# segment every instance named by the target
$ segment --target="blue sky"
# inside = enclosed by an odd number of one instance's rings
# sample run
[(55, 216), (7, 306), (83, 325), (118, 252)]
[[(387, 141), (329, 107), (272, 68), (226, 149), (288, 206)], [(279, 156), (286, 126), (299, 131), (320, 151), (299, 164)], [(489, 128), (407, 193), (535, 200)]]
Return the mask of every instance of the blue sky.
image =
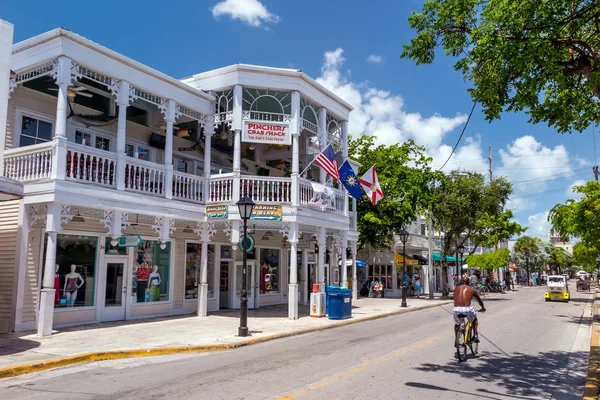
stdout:
[[(435, 166), (441, 166), (454, 146), (472, 104), (466, 90), (468, 85), (452, 67), (454, 60), (440, 55), (431, 66), (415, 66), (412, 61), (398, 59), (403, 46), (413, 35), (406, 22), (410, 12), (420, 10), (422, 0), (378, 1), (375, 8), (357, 0), (335, 1), (310, 0), (296, 1), (254, 0), (147, 1), (53, 2), (29, 1), (25, 10), (21, 1), (5, 0), (0, 17), (15, 24), (15, 42), (61, 26), (172, 76), (181, 78), (197, 73), (235, 63), (247, 63), (301, 69), (355, 106), (351, 118), (350, 132), (356, 135), (362, 132), (378, 136), (381, 143), (392, 143), (411, 138), (426, 146)], [(571, 185), (594, 178), (590, 169), (595, 163), (594, 135), (591, 129), (583, 134), (562, 135), (544, 125), (529, 125), (525, 114), (505, 114), (500, 121), (485, 122), (479, 107), (475, 112), (456, 154), (449, 162), (445, 170), (459, 168), (487, 172), (488, 145), (493, 147), (495, 176), (505, 175), (515, 184), (515, 191), (509, 207), (513, 208), (519, 222), (530, 227), (529, 234), (545, 237), (549, 228), (545, 214), (555, 203), (566, 201)]]

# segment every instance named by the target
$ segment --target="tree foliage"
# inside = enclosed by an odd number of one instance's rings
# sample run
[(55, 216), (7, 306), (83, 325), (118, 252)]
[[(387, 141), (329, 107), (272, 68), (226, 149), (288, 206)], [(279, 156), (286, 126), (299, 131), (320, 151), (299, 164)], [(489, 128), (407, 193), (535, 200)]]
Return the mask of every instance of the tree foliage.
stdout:
[(386, 197), (373, 206), (367, 196), (363, 196), (357, 201), (359, 241), (361, 248), (368, 244), (373, 248), (387, 248), (393, 241), (393, 235), (398, 232), (405, 226), (416, 220), (419, 214), (430, 209), (435, 198), (432, 189), (439, 180), (443, 179), (443, 173), (432, 170), (430, 165), (431, 159), (425, 156), (423, 148), (414, 144), (413, 140), (400, 144), (374, 146), (374, 136), (364, 135), (355, 140), (351, 140), (349, 144), (349, 156), (361, 164), (360, 177), (365, 171), (375, 164), (379, 182)]
[(504, 266), (508, 264), (509, 249), (503, 248), (495, 251), (491, 253), (473, 254), (468, 256), (466, 260), (469, 267), (470, 268), (485, 270), (491, 271)]
[(416, 31), (416, 36), (404, 48), (401, 57), (413, 59), (419, 64), (431, 64), (434, 60), (437, 48), (441, 47), (446, 54), (457, 59), (454, 66), (472, 86), (469, 91), (473, 100), (482, 105), (487, 120), (499, 119), (503, 111), (526, 111), (533, 123), (544, 122), (561, 132), (582, 131), (591, 124), (600, 122), (600, 59), (598, 52), (600, 44), (600, 3), (594, 0), (556, 0), (534, 1), (512, 0), (426, 0), (420, 13), (413, 13), (408, 20), (410, 27)]
[(598, 253), (599, 253), (597, 248), (590, 247), (583, 242), (580, 242), (574, 245), (573, 252), (572, 264), (581, 268), (588, 272), (595, 272), (597, 268), (597, 264), (596, 259)]
[(589, 181), (585, 185), (573, 187), (575, 192), (582, 194), (581, 200), (569, 200), (563, 204), (556, 205), (549, 213), (549, 219), (552, 223), (553, 229), (557, 232), (564, 238), (571, 236), (578, 237), (590, 248), (600, 249), (600, 184), (595, 181)]
[(547, 265), (551, 254), (551, 248), (549, 243), (543, 242), (541, 239), (528, 236), (522, 236), (517, 239), (514, 248), (513, 259), (520, 268), (527, 268), (528, 266), (530, 272), (532, 271), (541, 270), (543, 266)]

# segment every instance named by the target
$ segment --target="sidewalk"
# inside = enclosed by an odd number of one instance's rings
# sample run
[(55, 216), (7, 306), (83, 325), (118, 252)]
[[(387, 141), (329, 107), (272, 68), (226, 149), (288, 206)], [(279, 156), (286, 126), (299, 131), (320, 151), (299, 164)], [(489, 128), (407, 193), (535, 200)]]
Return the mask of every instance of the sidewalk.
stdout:
[[(199, 318), (193, 315), (86, 325), (56, 330), (52, 337), (40, 338), (34, 332), (26, 333), (0, 335), (0, 370), (19, 365), (60, 359), (85, 353), (137, 351), (151, 355), (169, 348), (188, 346), (207, 346), (207, 349), (198, 348), (190, 351), (206, 351), (246, 345), (274, 338), (289, 336), (372, 319), (443, 305), (450, 302), (437, 297), (433, 300), (408, 298), (407, 302), (409, 307), (405, 309), (400, 308), (401, 299), (362, 298), (353, 302), (353, 318), (345, 320), (330, 320), (326, 318), (310, 318), (308, 306), (300, 306), (298, 320), (288, 320), (287, 315), (287, 305), (262, 307), (258, 310), (248, 310), (248, 324), (251, 334), (250, 338), (240, 338), (235, 336), (239, 325), (239, 310), (227, 310), (211, 313), (207, 318)], [(176, 348), (162, 353), (179, 352)], [(120, 354), (125, 358), (136, 354)], [(113, 354), (112, 358), (119, 358), (119, 354)], [(90, 361), (83, 359), (76, 362)]]

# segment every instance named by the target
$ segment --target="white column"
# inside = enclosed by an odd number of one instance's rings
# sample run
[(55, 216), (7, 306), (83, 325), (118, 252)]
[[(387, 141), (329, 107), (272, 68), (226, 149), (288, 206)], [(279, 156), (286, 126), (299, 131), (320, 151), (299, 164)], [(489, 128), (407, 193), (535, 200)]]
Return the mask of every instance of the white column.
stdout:
[(0, 175), (4, 175), (4, 155), (6, 134), (8, 105), (8, 100), (10, 96), (9, 90), (10, 68), (12, 54), (13, 36), (14, 28), (12, 24), (4, 20), (0, 20)]
[(198, 308), (197, 313), (198, 317), (207, 317), (208, 287), (208, 250), (209, 236), (208, 227), (203, 222), (202, 226), (201, 235), (202, 254), (201, 252), (201, 277), (200, 290), (198, 294)]
[(352, 292), (353, 300), (357, 300), (359, 291), (358, 292), (357, 270), (356, 262), (357, 248), (357, 244), (354, 240), (351, 244), (352, 266)]
[(341, 255), (341, 279), (340, 286), (344, 288), (348, 288), (347, 263), (347, 256), (346, 251), (348, 242), (347, 237), (347, 230), (342, 232)]
[(319, 288), (320, 292), (325, 292), (325, 286), (324, 284), (325, 280), (325, 260), (326, 242), (327, 244), (326, 237), (326, 227), (319, 227), (318, 240), (318, 245), (319, 249), (318, 256), (318, 263), (317, 267), (318, 271), (317, 278), (317, 283), (319, 284)]
[(241, 141), (242, 119), (243, 89), (241, 85), (235, 85), (233, 93), (233, 120), (234, 138), (233, 161), (233, 201), (236, 202), (240, 199), (240, 187), (241, 165)]
[(289, 319), (298, 319), (298, 274), (297, 255), (298, 233), (298, 227), (297, 223), (290, 223), (290, 227), (288, 239), (290, 246), (290, 273), (289, 280), (288, 303), (288, 315)]
[(118, 159), (117, 164), (116, 178), (117, 190), (125, 190), (126, 153), (126, 132), (127, 112), (127, 108), (129, 105), (129, 93), (130, 89), (129, 82), (122, 80), (118, 82), (117, 104), (119, 108), (117, 130), (117, 155)]
[(300, 93), (297, 91), (293, 91), (291, 96), (291, 120), (292, 150), (292, 164), (291, 177), (292, 181), (291, 190), (291, 201), (293, 212), (296, 210), (299, 203), (299, 182), (298, 178), (299, 174), (299, 138), (301, 130), (300, 111)]
[[(327, 113), (326, 108), (322, 107), (319, 113), (319, 130), (320, 152), (324, 149), (327, 144)], [(321, 167), (320, 172), (320, 183), (324, 183), (326, 179), (326, 174), (325, 172)]]
[(168, 99), (167, 104), (165, 118), (166, 126), (166, 137), (164, 155), (164, 163), (166, 171), (165, 182), (165, 197), (172, 200), (173, 192), (173, 127), (175, 120), (175, 112), (176, 104), (174, 100)]
[[(343, 121), (342, 126), (342, 139), (341, 137), (342, 145), (342, 152), (343, 158), (342, 163), (348, 159), (348, 121)], [(345, 187), (342, 184), (341, 187), (344, 193), (344, 214), (347, 218), (349, 214), (349, 196)]]
[(210, 191), (211, 162), (211, 145), (212, 137), (214, 133), (214, 118), (211, 114), (211, 116), (207, 116), (206, 122), (204, 126), (205, 142), (204, 161), (204, 201), (207, 202), (209, 201), (211, 196)]
[(54, 136), (55, 149), (53, 153), (53, 163), (51, 175), (53, 179), (65, 179), (66, 169), (67, 145), (67, 126), (68, 104), (67, 89), (71, 82), (71, 70), (72, 64), (71, 59), (61, 56), (58, 60), (58, 67), (56, 84), (58, 84), (57, 103), (55, 129)]
[(353, 227), (352, 227), (354, 231), (357, 231), (357, 202), (355, 198), (353, 196), (352, 200), (353, 218)]
[(308, 251), (303, 249), (302, 256), (302, 274), (303, 280), (302, 293), (303, 291), (302, 300), (302, 304), (307, 305), (308, 303), (309, 294), (312, 289), (308, 287), (308, 278), (309, 274), (308, 267)]
[(46, 224), (46, 232), (48, 235), (45, 264), (44, 272), (42, 280), (42, 288), (40, 294), (39, 312), (37, 324), (37, 336), (50, 336), (52, 333), (55, 292), (54, 284), (56, 259), (56, 252), (57, 234), (61, 229), (61, 209), (59, 204), (52, 203), (48, 205)]

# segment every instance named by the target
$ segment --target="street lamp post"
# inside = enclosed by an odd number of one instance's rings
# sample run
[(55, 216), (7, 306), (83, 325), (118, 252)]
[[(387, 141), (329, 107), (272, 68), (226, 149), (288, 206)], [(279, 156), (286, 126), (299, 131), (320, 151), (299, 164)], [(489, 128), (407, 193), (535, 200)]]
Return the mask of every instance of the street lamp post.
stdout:
[[(402, 242), (403, 246), (403, 274), (406, 275), (406, 243), (410, 234), (407, 231), (403, 229), (399, 234), (401, 242)], [(402, 296), (402, 300), (401, 307), (407, 307), (407, 303), (406, 301), (407, 295), (407, 291), (406, 280), (403, 275)]]
[(246, 248), (247, 234), (247, 222), (251, 215), (255, 203), (248, 197), (242, 196), (237, 203), (240, 216), (243, 222), (243, 232), (242, 245), (243, 261), (242, 284), (240, 302), (240, 325), (238, 329), (238, 336), (244, 337), (248, 335), (247, 316), (248, 304), (247, 281), (247, 252)]

